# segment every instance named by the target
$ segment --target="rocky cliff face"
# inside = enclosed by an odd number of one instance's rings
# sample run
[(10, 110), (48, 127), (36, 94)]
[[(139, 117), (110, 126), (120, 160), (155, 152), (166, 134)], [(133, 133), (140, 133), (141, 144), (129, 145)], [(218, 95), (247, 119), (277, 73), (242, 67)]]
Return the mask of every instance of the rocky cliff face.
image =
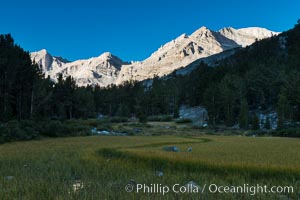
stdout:
[(116, 82), (118, 76), (122, 66), (127, 64), (117, 57), (108, 52), (106, 52), (97, 57), (92, 58), (84, 60), (78, 60), (73, 62), (67, 63), (61, 68), (52, 72), (52, 77), (53, 79), (57, 78), (60, 73), (62, 73), (64, 77), (67, 76), (72, 76), (76, 81), (78, 85), (94, 85), (107, 86)]
[(68, 61), (60, 57), (55, 57), (53, 56), (44, 49), (43, 50), (36, 52), (32, 52), (30, 55), (32, 60), (40, 66), (42, 70), (47, 76), (51, 74), (51, 72), (57, 70), (61, 69), (63, 65), (64, 65), (69, 62)]
[(170, 74), (176, 69), (183, 68), (195, 61), (201, 58), (205, 58), (225, 51), (239, 47), (244, 47), (251, 44), (257, 40), (273, 36), (279, 34), (263, 28), (243, 28), (245, 29), (224, 28), (217, 32), (204, 27), (202, 27), (190, 35), (184, 34), (162, 46), (149, 57), (143, 61), (138, 62), (134, 62), (130, 64), (125, 62), (108, 52), (104, 53), (98, 57), (70, 62), (58, 57), (53, 57), (45, 50), (31, 53), (31, 57), (36, 63), (40, 65), (45, 74), (55, 80), (61, 72), (64, 77), (71, 76), (75, 79), (78, 85), (99, 85), (104, 87), (113, 84), (120, 84), (125, 81), (132, 80), (140, 81), (158, 76), (162, 76)]
[(271, 37), (279, 34), (280, 33), (270, 31), (264, 28), (254, 27), (238, 29), (235, 29), (231, 27), (227, 27), (229, 28), (224, 28), (219, 31), (219, 33), (225, 37), (230, 39), (234, 41), (238, 44), (244, 47), (253, 43), (257, 40), (261, 40), (262, 39)]
[(76, 83), (80, 86), (84, 85), (99, 85), (104, 87), (115, 83), (116, 81), (122, 66), (127, 64), (117, 57), (108, 52), (101, 54), (100, 56), (82, 60), (78, 60), (73, 62), (68, 62), (61, 58), (57, 57), (52, 57), (45, 49), (40, 51), (31, 53), (31, 59), (35, 61), (39, 65), (46, 76), (50, 76), (51, 79), (55, 81), (61, 73), (64, 77), (71, 76), (75, 79)]

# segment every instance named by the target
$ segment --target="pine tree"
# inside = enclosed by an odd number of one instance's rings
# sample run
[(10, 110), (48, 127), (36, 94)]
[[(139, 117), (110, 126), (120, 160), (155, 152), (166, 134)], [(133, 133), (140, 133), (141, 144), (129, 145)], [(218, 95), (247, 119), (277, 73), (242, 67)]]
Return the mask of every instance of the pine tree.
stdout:
[(204, 94), (204, 104), (208, 111), (208, 112), (210, 123), (212, 123), (212, 125), (216, 125), (217, 121), (219, 117), (220, 106), (221, 102), (219, 97), (220, 95), (220, 91), (218, 85), (214, 84), (208, 88), (207, 89)]
[(122, 102), (119, 106), (116, 114), (118, 115), (116, 116), (126, 117), (130, 117), (130, 112), (129, 108), (126, 104), (122, 104)]
[(64, 80), (61, 74), (60, 74), (54, 88), (53, 93), (52, 99), (53, 105), (55, 112), (59, 118), (68, 119), (69, 119), (73, 118), (74, 104), (75, 96), (74, 98), (74, 93), (76, 89), (76, 84), (75, 80), (71, 77), (68, 77)]
[(243, 99), (241, 103), (240, 109), (239, 120), (239, 124), (240, 128), (245, 129), (249, 128), (248, 127), (248, 111), (249, 111), (248, 107), (248, 103), (246, 99)]
[(139, 120), (139, 122), (144, 123), (148, 122), (147, 121), (147, 116), (143, 110), (141, 109), (143, 108), (139, 108), (138, 110), (137, 117)]
[(269, 117), (267, 115), (266, 119), (265, 126), (264, 125), (265, 129), (269, 130), (270, 128), (271, 130), (271, 126)]
[(179, 119), (179, 110), (178, 106), (175, 106), (174, 113), (173, 114), (173, 118), (177, 119), (178, 117)]
[(221, 107), (224, 109), (223, 111), (225, 115), (224, 118), (225, 118), (225, 122), (227, 126), (231, 126), (234, 125), (237, 114), (236, 112), (237, 108), (237, 102), (238, 102), (241, 91), (241, 82), (240, 78), (234, 75), (226, 75), (221, 82), (220, 87), (222, 101), (220, 101), (222, 105)]
[(73, 101), (73, 117), (78, 118), (83, 118), (85, 119), (89, 117), (95, 117), (95, 108), (94, 97), (92, 92), (92, 88), (88, 87), (79, 87), (81, 88), (76, 88), (75, 92), (74, 90)]
[(0, 120), (5, 120), (16, 119), (21, 120), (30, 118), (32, 113), (32, 105), (34, 81), (35, 77), (38, 73), (35, 68), (31, 61), (29, 53), (24, 51), (22, 48), (14, 44), (14, 41), (10, 34), (5, 35), (0, 35)]
[(252, 129), (255, 130), (259, 130), (260, 129), (259, 124), (259, 119), (257, 115), (255, 113), (252, 120)]
[(290, 108), (289, 103), (286, 97), (284, 90), (282, 89), (279, 95), (278, 104), (277, 102), (277, 107), (278, 121), (277, 126), (279, 129), (283, 128), (284, 124), (285, 121), (287, 120)]

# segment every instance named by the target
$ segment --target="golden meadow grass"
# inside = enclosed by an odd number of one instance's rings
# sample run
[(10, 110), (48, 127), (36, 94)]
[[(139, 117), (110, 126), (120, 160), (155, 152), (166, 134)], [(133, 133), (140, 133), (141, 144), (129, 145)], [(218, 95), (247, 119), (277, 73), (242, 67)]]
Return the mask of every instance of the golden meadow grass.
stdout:
[[(263, 168), (270, 168), (295, 171), (296, 172), (300, 172), (300, 150), (299, 139), (289, 138), (261, 137), (250, 137), (230, 136), (232, 137), (224, 136), (204, 136), (197, 139), (208, 139), (208, 142), (202, 142), (200, 141), (196, 143), (193, 142), (185, 144), (181, 144), (175, 145), (182, 151), (179, 153), (170, 153), (163, 151), (162, 146), (158, 146), (141, 148), (131, 148), (127, 150), (141, 156), (152, 155), (165, 158), (196, 162), (210, 164), (210, 165), (250, 167)], [(192, 152), (187, 152), (188, 147), (192, 147)]]
[[(143, 199), (250, 199), (254, 197), (244, 194), (211, 194), (207, 192), (203, 194), (184, 194), (180, 195), (172, 193), (162, 196), (158, 194), (142, 194), (126, 193), (124, 187), (131, 179), (138, 183), (158, 183), (170, 185), (177, 183), (184, 184), (193, 181), (200, 185), (212, 183), (237, 185), (242, 184), (292, 185), (299, 190), (300, 180), (300, 140), (288, 138), (229, 136), (211, 136), (206, 135), (198, 137), (162, 136), (97, 136), (49, 139), (43, 139), (39, 141), (19, 142), (4, 144), (0, 146), (0, 199)], [(268, 199), (281, 198), (280, 194), (257, 194), (256, 199)], [(162, 147), (175, 145), (182, 151), (177, 153), (164, 151)], [(76, 192), (73, 187), (76, 182), (83, 185)], [(156, 176), (157, 169), (163, 171), (163, 177)], [(187, 147), (192, 147), (192, 152), (186, 152)], [(296, 193), (289, 197), (296, 199), (298, 194)]]

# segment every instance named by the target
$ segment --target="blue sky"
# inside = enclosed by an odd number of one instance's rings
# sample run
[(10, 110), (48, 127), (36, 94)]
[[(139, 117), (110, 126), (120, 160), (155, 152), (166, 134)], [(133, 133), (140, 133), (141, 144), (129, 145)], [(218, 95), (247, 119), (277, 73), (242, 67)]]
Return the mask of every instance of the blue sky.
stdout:
[(190, 34), (201, 26), (205, 26), (213, 30), (218, 30), (223, 27), (231, 26), (235, 28), (240, 28), (254, 26), (264, 27), (276, 31), (282, 31), (292, 28), (300, 16), (300, 0), (287, 1), (271, 0), (251, 0), (246, 1), (240, 0), (215, 1), (211, 0), (99, 0), (54, 0), (50, 1), (24, 0), (9, 0), (0, 2), (0, 33), (11, 33), (17, 43), (28, 51), (35, 51), (45, 48), (53, 55), (60, 56), (70, 60), (93, 57), (97, 56), (104, 52), (109, 51), (126, 61), (145, 59), (160, 46), (184, 33)]

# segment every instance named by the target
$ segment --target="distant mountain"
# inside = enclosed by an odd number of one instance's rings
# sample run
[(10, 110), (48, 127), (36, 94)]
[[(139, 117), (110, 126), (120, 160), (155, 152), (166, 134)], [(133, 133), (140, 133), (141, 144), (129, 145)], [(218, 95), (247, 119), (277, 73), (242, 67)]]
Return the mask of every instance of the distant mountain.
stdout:
[(69, 62), (67, 60), (60, 57), (55, 57), (48, 53), (46, 49), (44, 49), (37, 52), (32, 52), (30, 55), (32, 60), (40, 66), (41, 66), (43, 71), (46, 75), (51, 74), (52, 71), (59, 70), (65, 64)]
[[(140, 81), (158, 76), (162, 76), (170, 74), (176, 69), (183, 68), (200, 58), (204, 58), (212, 56), (228, 50), (234, 49), (238, 47), (244, 47), (253, 43), (258, 40), (274, 36), (280, 33), (270, 31), (266, 29), (257, 27), (238, 29), (230, 28), (224, 28), (216, 32), (204, 27), (202, 27), (190, 35), (184, 34), (162, 46), (149, 57), (143, 61), (128, 63), (123, 61), (110, 53), (104, 53), (98, 57), (70, 62), (60, 57), (54, 57), (45, 50), (31, 53), (31, 59), (40, 65), (46, 76), (50, 76), (54, 81), (60, 73), (65, 77), (70, 76), (74, 77), (78, 85), (95, 85), (106, 86), (112, 84), (120, 84), (125, 81), (132, 80)], [(222, 57), (227, 56), (227, 54), (219, 55)]]
[(122, 65), (127, 65), (128, 63), (122, 61), (122, 60), (108, 52), (101, 54), (100, 56), (87, 59), (79, 60), (73, 62), (69, 62), (61, 57), (54, 57), (49, 53), (45, 50), (40, 51), (31, 53), (31, 59), (40, 66), (42, 70), (46, 76), (50, 76), (51, 79), (56, 80), (61, 73), (64, 77), (68, 76), (72, 76), (76, 81), (77, 85), (95, 85), (106, 86), (115, 83)]
[(235, 29), (231, 27), (227, 27), (229, 28), (224, 28), (219, 31), (219, 33), (225, 37), (229, 38), (229, 39), (233, 40), (243, 47), (245, 47), (253, 43), (257, 40), (261, 40), (262, 39), (271, 37), (280, 34), (277, 32), (273, 32), (268, 30), (264, 28), (254, 27), (238, 29)]
[(52, 77), (57, 78), (60, 73), (64, 76), (72, 76), (76, 81), (78, 85), (95, 85), (106, 86), (115, 83), (116, 81), (122, 66), (127, 64), (117, 57), (108, 52), (106, 52), (97, 57), (92, 58), (84, 60), (78, 60), (73, 62), (67, 63), (60, 68), (52, 72)]

